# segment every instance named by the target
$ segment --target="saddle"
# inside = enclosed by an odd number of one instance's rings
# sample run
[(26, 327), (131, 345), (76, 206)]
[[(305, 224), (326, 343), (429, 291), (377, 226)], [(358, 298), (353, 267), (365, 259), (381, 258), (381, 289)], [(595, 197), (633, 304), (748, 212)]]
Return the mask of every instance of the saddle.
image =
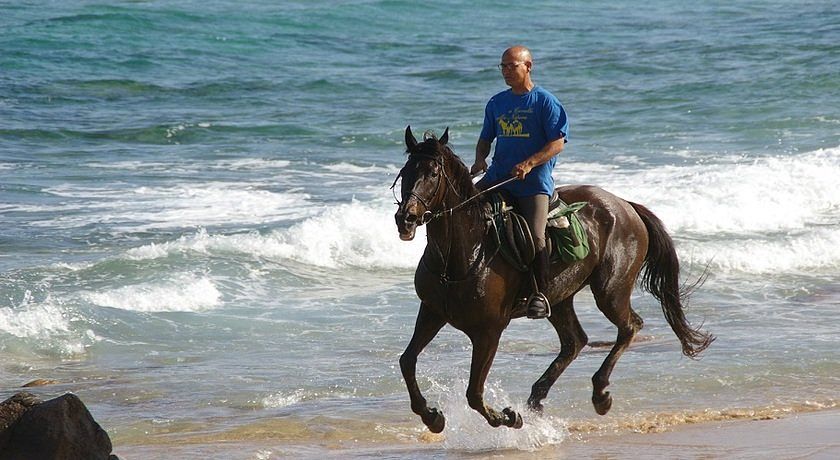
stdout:
[[(491, 210), (488, 220), (488, 225), (493, 228), (492, 234), (502, 256), (516, 269), (523, 272), (528, 271), (535, 256), (535, 247), (528, 224), (524, 217), (515, 211), (514, 207), (507, 203), (514, 203), (504, 191), (492, 194), (489, 199)], [(588, 203), (582, 202), (566, 204), (555, 191), (549, 201), (548, 223), (546, 230), (547, 245), (552, 263), (562, 262), (568, 264), (585, 258), (590, 252), (585, 226), (575, 214)]]

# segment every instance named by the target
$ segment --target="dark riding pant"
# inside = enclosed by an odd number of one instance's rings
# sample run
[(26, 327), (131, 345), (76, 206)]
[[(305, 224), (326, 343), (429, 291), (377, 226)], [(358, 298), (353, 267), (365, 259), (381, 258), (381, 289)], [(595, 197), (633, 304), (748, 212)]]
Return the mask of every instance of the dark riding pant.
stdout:
[[(548, 212), (549, 196), (545, 194), (534, 195), (515, 198), (516, 209), (524, 218), (528, 224), (534, 244), (535, 252), (535, 261), (531, 264), (537, 286), (539, 292), (545, 293), (548, 282), (550, 263), (549, 255), (546, 246), (546, 231)], [(488, 185), (485, 180), (481, 179), (476, 183), (476, 187), (481, 190), (487, 189)]]
[(515, 199), (518, 210), (528, 223), (535, 246), (535, 253), (539, 254), (546, 246), (546, 239), (545, 234), (547, 223), (549, 196), (542, 194), (532, 195), (534, 196), (520, 197)]
[(516, 203), (519, 211), (528, 223), (535, 246), (535, 258), (532, 264), (532, 271), (537, 290), (529, 300), (527, 315), (530, 318), (543, 318), (550, 315), (550, 306), (546, 295), (549, 279), (550, 263), (548, 251), (546, 247), (546, 230), (549, 196), (542, 194), (532, 196), (516, 198)]

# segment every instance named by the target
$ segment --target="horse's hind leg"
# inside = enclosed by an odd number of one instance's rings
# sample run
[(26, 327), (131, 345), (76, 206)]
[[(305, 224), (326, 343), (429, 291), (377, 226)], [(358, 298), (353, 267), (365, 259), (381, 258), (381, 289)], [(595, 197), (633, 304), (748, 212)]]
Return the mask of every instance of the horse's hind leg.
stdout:
[(596, 412), (600, 415), (604, 415), (611, 409), (612, 399), (609, 392), (605, 390), (609, 383), (609, 378), (616, 363), (643, 325), (641, 318), (632, 309), (630, 303), (630, 297), (633, 285), (632, 280), (617, 287), (600, 290), (593, 289), (597, 306), (612, 323), (616, 325), (618, 330), (616, 342), (599, 369), (592, 377), (593, 387), (592, 401)]
[(431, 341), (445, 324), (445, 320), (421, 303), (420, 309), (417, 318), (414, 333), (410, 342), (399, 360), (402, 374), (410, 396), (412, 411), (421, 417), (422, 421), (432, 433), (440, 433), (445, 425), (445, 419), (442, 413), (435, 408), (429, 408), (418, 386), (416, 379), (416, 364), (418, 355)]
[(561, 345), (560, 352), (540, 378), (534, 383), (528, 401), (528, 405), (533, 411), (542, 412), (542, 407), (541, 401), (546, 398), (550, 389), (562, 373), (577, 356), (586, 344), (588, 339), (578, 320), (573, 307), (573, 297), (570, 296), (555, 306), (552, 315), (548, 318), (558, 333)]
[(469, 406), (481, 414), (491, 426), (496, 427), (503, 425), (514, 428), (521, 428), (523, 424), (521, 416), (509, 408), (505, 408), (501, 413), (487, 406), (483, 400), (484, 386), (498, 346), (501, 333), (483, 330), (479, 333), (469, 335), (473, 345), (470, 379), (466, 395)]

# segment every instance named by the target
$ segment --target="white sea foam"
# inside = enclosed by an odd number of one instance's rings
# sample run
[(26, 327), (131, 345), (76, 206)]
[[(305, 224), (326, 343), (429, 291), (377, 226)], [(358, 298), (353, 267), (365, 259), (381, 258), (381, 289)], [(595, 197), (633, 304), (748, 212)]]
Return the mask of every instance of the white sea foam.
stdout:
[(193, 275), (183, 274), (165, 282), (148, 283), (126, 286), (101, 292), (86, 292), (82, 294), (83, 298), (97, 305), (142, 312), (202, 311), (218, 306), (221, 302), (221, 294), (211, 280), (206, 277), (197, 277)]
[(276, 243), (273, 247), (276, 255), (287, 257), (313, 265), (330, 267), (343, 266), (353, 266), (367, 268), (410, 268), (416, 266), (425, 245), (425, 232), (421, 226), (413, 242), (406, 242), (399, 239), (393, 217), (395, 209), (392, 204), (380, 203), (379, 205), (362, 203), (354, 200), (350, 203), (326, 209), (321, 214), (305, 220), (284, 231), (275, 233)]
[(0, 330), (17, 337), (44, 338), (56, 332), (65, 332), (69, 330), (69, 324), (62, 306), (48, 295), (43, 301), (37, 302), (33, 299), (31, 291), (26, 291), (23, 300), (14, 308), (5, 307), (0, 309)]
[(244, 159), (224, 160), (220, 160), (207, 165), (215, 169), (236, 170), (261, 170), (282, 169), (287, 167), (292, 163), (287, 160), (272, 159), (252, 158), (242, 158)]
[(309, 195), (298, 192), (275, 192), (245, 185), (225, 183), (207, 183), (192, 186), (152, 187), (139, 187), (128, 190), (109, 188), (82, 187), (70, 185), (49, 188), (45, 191), (61, 197), (81, 198), (85, 201), (71, 201), (58, 207), (39, 206), (19, 207), (17, 211), (40, 212), (62, 211), (47, 219), (32, 221), (30, 225), (67, 228), (103, 223), (118, 231), (139, 231), (178, 227), (194, 227), (235, 223), (240, 224), (257, 224), (279, 220), (296, 219), (310, 215), (312, 211), (307, 206)]
[(690, 242), (682, 245), (680, 252), (682, 257), (703, 262), (708, 261), (716, 272), (731, 270), (750, 273), (793, 273), (812, 270), (827, 270), (840, 268), (840, 228), (825, 229), (789, 234), (774, 238), (754, 238), (712, 241), (701, 244)]
[(57, 262), (51, 265), (51, 267), (59, 270), (66, 271), (74, 272), (84, 270), (89, 268), (95, 265), (95, 262), (84, 261), (86, 262), (76, 262), (72, 263), (68, 262)]
[(251, 246), (248, 240), (260, 241), (264, 238), (258, 234), (232, 235), (225, 235), (211, 236), (203, 227), (193, 234), (181, 236), (177, 240), (161, 243), (154, 243), (130, 249), (125, 253), (125, 257), (130, 260), (148, 260), (168, 257), (172, 254), (195, 252), (206, 254), (210, 250), (232, 245), (231, 240), (239, 240), (242, 244), (235, 252), (246, 252), (245, 246)]
[(840, 222), (840, 189), (837, 185), (837, 179), (840, 175), (840, 147), (791, 156), (762, 158), (745, 162), (709, 164), (682, 166), (665, 166), (637, 171), (615, 171), (596, 177), (604, 187), (625, 198), (648, 206), (675, 232), (685, 231), (707, 235), (726, 233), (739, 234), (777, 232), (803, 229), (812, 224)]
[(282, 408), (296, 404), (304, 400), (307, 395), (306, 391), (302, 389), (299, 389), (287, 394), (285, 393), (278, 393), (267, 396), (261, 400), (263, 408)]
[(320, 213), (293, 226), (264, 235), (255, 232), (230, 235), (211, 235), (205, 230), (166, 243), (146, 245), (129, 250), (125, 256), (134, 260), (161, 258), (173, 253), (192, 252), (206, 253), (211, 252), (241, 253), (254, 257), (273, 259), (290, 259), (321, 267), (410, 268), (416, 266), (425, 245), (424, 228), (419, 228), (414, 242), (405, 242), (399, 239), (393, 219), (394, 205), (385, 202), (363, 203), (355, 200), (349, 203), (323, 209)]
[(338, 164), (325, 165), (324, 168), (332, 172), (354, 174), (381, 173), (388, 174), (395, 174), (399, 171), (399, 167), (393, 165), (383, 166), (376, 165), (362, 166), (346, 163), (336, 163)]
[(57, 350), (60, 354), (74, 356), (84, 354), (86, 345), (99, 340), (92, 331), (86, 330), (80, 335), (71, 331), (70, 320), (70, 314), (64, 304), (48, 293), (43, 299), (36, 299), (30, 291), (26, 290), (21, 302), (13, 307), (0, 307), (0, 334), (5, 333), (19, 338), (36, 340), (39, 344), (34, 348)]
[(704, 263), (710, 262), (717, 271), (733, 270), (760, 273), (817, 269), (832, 269), (840, 266), (840, 190), (836, 185), (840, 172), (840, 147), (781, 157), (772, 157), (728, 163), (712, 163), (639, 169), (612, 168), (602, 165), (579, 163), (566, 164), (558, 176), (558, 183), (565, 176), (576, 177), (575, 182), (595, 183), (622, 197), (645, 205), (661, 218), (678, 243), (681, 258)]
[(123, 161), (91, 162), (84, 165), (87, 167), (99, 169), (130, 170), (130, 171), (141, 170), (148, 172), (152, 171), (156, 172), (163, 171), (168, 171), (172, 172), (179, 171), (185, 171), (187, 166), (184, 164), (155, 161), (125, 160)]
[[(288, 160), (259, 158), (242, 158), (238, 159), (225, 159), (203, 162), (192, 162), (176, 161), (170, 162), (130, 160), (87, 163), (86, 166), (91, 168), (136, 171), (141, 170), (145, 172), (156, 172), (201, 173), (209, 169), (222, 170), (269, 170), (286, 168), (292, 163)], [(2, 163), (0, 163), (0, 169), (2, 169)]]

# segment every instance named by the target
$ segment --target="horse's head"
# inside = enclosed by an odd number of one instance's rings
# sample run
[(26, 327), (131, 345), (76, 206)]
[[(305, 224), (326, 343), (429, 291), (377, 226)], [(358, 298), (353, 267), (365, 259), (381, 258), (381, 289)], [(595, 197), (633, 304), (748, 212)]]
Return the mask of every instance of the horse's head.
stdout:
[(407, 161), (397, 177), (402, 177), (400, 202), (395, 218), (401, 240), (413, 240), (417, 227), (427, 222), (435, 212), (443, 209), (443, 203), (447, 188), (445, 171), (448, 136), (448, 127), (440, 139), (432, 135), (426, 135), (423, 142), (417, 142), (408, 125), (405, 132), (405, 140), (408, 157)]

